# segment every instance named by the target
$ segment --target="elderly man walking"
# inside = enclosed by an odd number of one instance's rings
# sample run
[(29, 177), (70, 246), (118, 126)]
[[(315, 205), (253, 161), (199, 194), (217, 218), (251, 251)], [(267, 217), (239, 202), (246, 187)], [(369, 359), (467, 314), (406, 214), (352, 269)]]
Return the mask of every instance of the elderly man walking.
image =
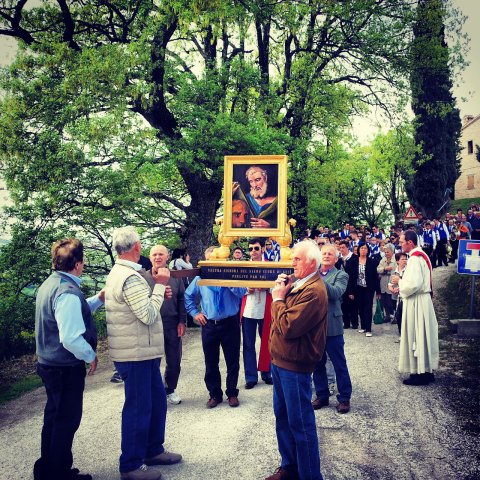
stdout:
[(417, 234), (413, 231), (407, 231), (399, 238), (403, 251), (409, 254), (409, 259), (403, 275), (401, 279), (396, 276), (392, 277), (393, 283), (398, 285), (403, 304), (399, 365), (399, 372), (410, 373), (410, 377), (404, 380), (403, 384), (412, 386), (425, 385), (434, 381), (433, 370), (438, 367), (439, 357), (438, 326), (431, 297), (432, 289), (432, 266), (428, 257), (422, 249), (417, 246)]
[(306, 241), (297, 244), (293, 250), (293, 263), (295, 282), (292, 276), (281, 274), (277, 279), (272, 294), (272, 321), (270, 335), (270, 351), (272, 359), (271, 369), (273, 381), (273, 406), (276, 419), (276, 430), (278, 446), (281, 457), (281, 466), (265, 480), (322, 480), (317, 432), (314, 412), (311, 402), (311, 374), (324, 353), (327, 330), (327, 294), (325, 286), (318, 273), (320, 262), (320, 251), (315, 243)]
[(326, 367), (327, 353), (331, 360), (335, 371), (338, 392), (336, 409), (338, 413), (344, 414), (349, 412), (352, 386), (344, 350), (343, 319), (341, 305), (343, 295), (347, 288), (349, 278), (346, 272), (335, 267), (336, 258), (336, 248), (332, 245), (324, 245), (321, 250), (321, 262), (320, 275), (324, 282), (327, 290), (328, 302), (327, 338), (325, 351), (321, 360), (316, 365), (313, 376), (316, 398), (312, 403), (314, 409), (316, 410), (329, 405), (329, 394), (328, 381)]
[(154, 469), (149, 469), (146, 465), (164, 465), (179, 463), (182, 455), (166, 452), (164, 447), (167, 404), (165, 391), (160, 372), (160, 360), (164, 353), (164, 346), (162, 322), (160, 312), (170, 274), (169, 269), (152, 267), (152, 278), (155, 284), (152, 291), (141, 272), (142, 268), (139, 263), (141, 248), (140, 238), (133, 227), (125, 227), (113, 231), (113, 247), (119, 256), (107, 278), (105, 287), (106, 295), (106, 315), (108, 339), (110, 355), (117, 370), (124, 382), (125, 392), (125, 401), (122, 413), (122, 435), (120, 465), (121, 478), (127, 480), (161, 480), (161, 473)]

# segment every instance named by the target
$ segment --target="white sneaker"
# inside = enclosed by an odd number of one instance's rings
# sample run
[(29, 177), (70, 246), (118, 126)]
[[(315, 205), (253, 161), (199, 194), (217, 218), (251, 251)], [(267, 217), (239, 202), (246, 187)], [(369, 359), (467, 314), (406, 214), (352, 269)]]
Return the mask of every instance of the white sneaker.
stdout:
[(366, 337), (372, 337), (372, 333), (371, 332), (367, 332), (366, 335)]
[(359, 328), (358, 333), (365, 333), (365, 330), (364, 329), (360, 329)]
[(167, 402), (173, 405), (175, 405), (180, 404), (182, 400), (180, 396), (175, 392), (171, 392), (173, 393), (167, 395)]

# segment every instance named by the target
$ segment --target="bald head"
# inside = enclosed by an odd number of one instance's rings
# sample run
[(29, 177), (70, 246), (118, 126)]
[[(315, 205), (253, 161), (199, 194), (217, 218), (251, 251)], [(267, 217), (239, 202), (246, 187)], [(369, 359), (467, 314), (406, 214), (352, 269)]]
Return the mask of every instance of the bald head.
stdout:
[(169, 259), (169, 253), (167, 248), (163, 245), (156, 245), (151, 248), (149, 257), (152, 264), (155, 268), (165, 268), (167, 263)]

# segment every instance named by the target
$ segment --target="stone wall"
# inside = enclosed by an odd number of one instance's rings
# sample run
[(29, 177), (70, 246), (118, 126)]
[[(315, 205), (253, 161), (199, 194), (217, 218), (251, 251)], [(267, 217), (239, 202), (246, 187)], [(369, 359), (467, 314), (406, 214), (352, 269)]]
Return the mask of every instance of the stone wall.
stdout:
[[(461, 136), (461, 145), (463, 149), (461, 153), (461, 174), (455, 185), (455, 199), (475, 198), (480, 197), (480, 163), (476, 157), (476, 145), (480, 145), (480, 115), (469, 119), (465, 118)], [(468, 142), (471, 141), (473, 146), (473, 152), (468, 154)], [(473, 188), (469, 189), (469, 176), (472, 183), (471, 175), (473, 178)]]

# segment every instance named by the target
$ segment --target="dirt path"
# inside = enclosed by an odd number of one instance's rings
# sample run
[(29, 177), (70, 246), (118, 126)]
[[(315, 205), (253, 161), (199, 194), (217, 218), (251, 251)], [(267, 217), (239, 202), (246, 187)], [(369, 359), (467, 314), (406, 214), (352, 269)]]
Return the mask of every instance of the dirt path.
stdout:
[[(442, 394), (442, 384), (449, 381), (448, 375), (439, 369), (436, 383), (426, 387), (405, 387), (396, 370), (399, 346), (396, 325), (374, 326), (374, 336), (369, 339), (351, 330), (345, 332), (346, 352), (353, 384), (352, 409), (348, 415), (337, 415), (332, 398), (331, 406), (316, 413), (321, 449), (322, 471), (326, 480), (382, 479), (455, 480), (480, 479), (479, 440), (464, 435)], [(243, 390), (243, 373), (240, 377), (240, 407), (234, 410), (224, 403), (211, 410), (205, 408), (207, 396), (203, 381), (204, 366), (199, 331), (190, 329), (185, 340), (183, 367), (178, 392), (184, 400), (181, 405), (169, 407), (166, 448), (184, 454), (184, 463), (161, 470), (166, 480), (206, 480), (212, 478), (240, 478), (248, 480), (263, 479), (278, 466), (279, 459), (276, 446), (270, 387), (262, 383), (250, 391)], [(123, 398), (123, 386), (109, 383), (111, 373), (109, 364), (104, 364), (96, 376), (89, 379), (85, 395), (83, 420), (75, 441), (75, 464), (98, 480), (118, 479), (117, 461), (120, 447), (120, 416)], [(38, 455), (44, 396), (42, 388), (0, 408), (0, 480), (23, 480), (32, 478), (31, 468)], [(436, 283), (454, 269), (435, 270)]]

